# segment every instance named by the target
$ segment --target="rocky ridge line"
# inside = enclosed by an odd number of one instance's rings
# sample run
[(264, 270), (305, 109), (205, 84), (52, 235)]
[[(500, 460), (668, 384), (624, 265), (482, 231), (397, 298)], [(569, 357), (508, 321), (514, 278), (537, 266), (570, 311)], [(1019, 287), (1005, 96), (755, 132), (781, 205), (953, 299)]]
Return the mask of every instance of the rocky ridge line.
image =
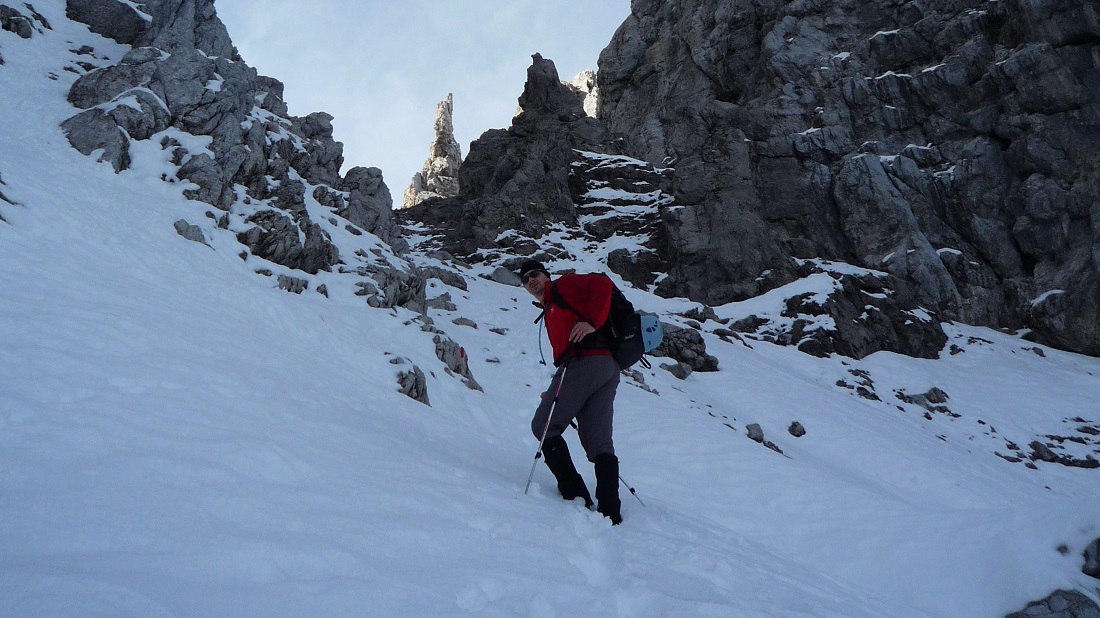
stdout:
[(119, 172), (130, 165), (130, 141), (156, 139), (178, 170), (168, 181), (186, 181), (197, 185), (184, 193), (221, 211), (219, 226), (234, 229), (253, 255), (307, 273), (331, 270), (346, 262), (322, 224), (310, 212), (306, 201), (314, 201), (344, 221), (348, 230), (371, 232), (399, 253), (405, 244), (391, 218), (392, 201), (379, 169), (356, 167), (341, 176), (342, 145), (332, 139), (332, 117), (320, 111), (298, 119), (288, 114), (280, 81), (259, 75), (240, 58), (210, 0), (158, 0), (133, 5), (112, 0), (68, 0), (69, 17), (86, 20), (93, 31), (134, 47), (118, 64), (89, 71), (72, 84), (68, 100), (83, 111), (61, 124), (73, 147), (86, 154), (97, 152)]
[[(406, 307), (420, 317), (405, 324), (434, 334), (440, 342), (450, 342), (427, 315), (426, 282), (432, 277), (465, 287), (458, 274), (417, 267), (405, 256), (408, 246), (393, 218), (391, 196), (378, 168), (354, 167), (342, 175), (342, 145), (333, 139), (332, 117), (320, 111), (300, 118), (289, 115), (280, 81), (260, 75), (240, 58), (214, 8), (213, 0), (150, 0), (138, 3), (115, 0), (67, 0), (67, 17), (86, 24), (93, 32), (133, 47), (120, 61), (107, 67), (81, 62), (65, 69), (80, 75), (67, 94), (70, 102), (82, 111), (61, 124), (72, 146), (86, 155), (95, 153), (118, 172), (130, 167), (132, 143), (150, 140), (166, 152), (173, 171), (162, 176), (163, 181), (188, 183), (183, 195), (210, 205), (209, 222), (176, 221), (175, 228), (182, 237), (208, 245), (211, 228), (231, 233), (242, 246), (240, 257), (282, 289), (300, 294), (310, 290), (328, 297), (328, 284), (318, 284), (315, 274), (332, 271), (348, 277), (340, 290), (360, 297), (372, 308)], [(414, 366), (409, 372), (394, 372), (400, 391), (428, 403), (423, 371)], [(448, 372), (474, 388), (478, 386), (466, 366), (439, 352)], [(79, 53), (94, 57), (96, 50), (82, 49)]]

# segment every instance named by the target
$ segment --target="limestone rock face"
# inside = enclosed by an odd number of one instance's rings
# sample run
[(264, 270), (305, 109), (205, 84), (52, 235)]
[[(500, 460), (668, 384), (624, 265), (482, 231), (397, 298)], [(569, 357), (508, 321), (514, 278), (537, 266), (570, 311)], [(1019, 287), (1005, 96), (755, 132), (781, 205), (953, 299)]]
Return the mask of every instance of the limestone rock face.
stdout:
[(138, 4), (113, 0), (67, 0), (67, 16), (85, 22), (95, 31), (134, 46), (116, 65), (95, 69), (81, 76), (71, 88), (67, 99), (82, 111), (61, 124), (71, 144), (86, 155), (96, 151), (119, 172), (130, 166), (130, 145), (133, 140), (155, 140), (177, 167), (175, 175), (164, 180), (189, 182), (185, 195), (226, 212), (226, 223), (253, 255), (308, 273), (331, 269), (343, 260), (323, 224), (339, 225), (335, 219), (320, 221), (311, 216), (307, 202), (314, 200), (353, 226), (374, 234), (399, 252), (406, 246), (391, 216), (392, 198), (377, 168), (354, 168), (341, 177), (342, 145), (333, 139), (332, 117), (320, 111), (300, 118), (289, 116), (280, 81), (259, 75), (241, 59), (214, 9), (213, 0), (149, 0)]
[(1100, 355), (1100, 135), (1100, 9), (1074, 0), (858, 0), (822, 1), (690, 0), (673, 4), (638, 0), (599, 61), (600, 117), (621, 153), (675, 170), (676, 216), (667, 218), (672, 268), (660, 291), (718, 305), (760, 293), (759, 275), (770, 271), (770, 286), (792, 279), (791, 257), (839, 260), (893, 274), (904, 305), (921, 305), (945, 318), (987, 326), (1029, 330), (1036, 341), (1075, 351)]
[(83, 154), (89, 155), (97, 150), (101, 150), (98, 161), (109, 162), (117, 173), (130, 166), (129, 140), (118, 120), (109, 113), (99, 109), (90, 109), (63, 122), (61, 126), (71, 145)]
[(597, 117), (598, 112), (599, 98), (597, 81), (595, 71), (587, 70), (574, 77), (570, 84), (574, 90), (583, 95), (582, 107), (584, 111), (588, 116)]
[(403, 204), (406, 208), (434, 197), (439, 198), (456, 197), (459, 193), (458, 171), (462, 161), (461, 148), (454, 136), (453, 121), (453, 95), (448, 94), (447, 98), (437, 105), (434, 127), (435, 138), (430, 147), (430, 154), (421, 171), (414, 175), (410, 185), (404, 193)]
[(154, 47), (170, 54), (198, 50), (211, 57), (223, 57), (240, 60), (224, 25), (217, 17), (213, 0), (147, 0), (144, 4), (152, 18), (150, 24), (135, 41), (136, 47)]
[[(66, 5), (67, 18), (87, 24), (91, 31), (124, 44), (134, 44), (146, 28), (147, 22), (138, 9), (128, 3), (115, 0), (67, 0)], [(147, 14), (149, 9), (147, 3), (135, 3)]]
[(796, 294), (785, 299), (776, 324), (754, 314), (733, 324), (732, 330), (781, 345), (791, 345), (810, 355), (824, 357), (836, 353), (856, 360), (883, 350), (918, 358), (936, 359), (947, 342), (947, 338), (937, 317), (921, 310), (899, 305), (894, 288), (898, 280), (884, 273), (872, 271), (859, 273), (838, 271), (829, 264), (810, 260), (799, 263), (797, 274), (801, 280), (813, 278), (831, 283), (818, 288), (829, 292)]

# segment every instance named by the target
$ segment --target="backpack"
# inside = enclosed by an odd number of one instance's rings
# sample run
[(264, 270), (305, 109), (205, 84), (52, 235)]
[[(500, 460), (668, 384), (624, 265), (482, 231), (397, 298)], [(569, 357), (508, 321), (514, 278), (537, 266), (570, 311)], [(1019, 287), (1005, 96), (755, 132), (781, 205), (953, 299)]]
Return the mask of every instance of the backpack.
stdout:
[[(586, 342), (585, 348), (602, 347), (609, 348), (622, 371), (640, 361), (643, 367), (649, 369), (651, 365), (644, 355), (657, 347), (663, 338), (663, 328), (660, 321), (655, 316), (636, 311), (633, 305), (613, 283), (608, 320), (591, 336), (592, 342)], [(552, 302), (591, 322), (579, 312), (573, 309), (556, 290), (552, 288), (550, 298)]]

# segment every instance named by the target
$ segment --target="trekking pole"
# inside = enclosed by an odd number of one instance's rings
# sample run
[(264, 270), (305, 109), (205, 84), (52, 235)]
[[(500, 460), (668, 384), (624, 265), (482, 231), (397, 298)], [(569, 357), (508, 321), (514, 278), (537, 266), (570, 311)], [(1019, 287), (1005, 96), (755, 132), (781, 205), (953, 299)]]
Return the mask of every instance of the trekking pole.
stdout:
[(539, 444), (538, 448), (535, 454), (534, 459), (524, 493), (526, 496), (533, 478), (534, 473), (537, 466), (537, 462), (542, 455), (542, 449), (554, 411), (555, 411), (564, 379), (567, 364), (563, 364), (557, 373), (560, 374), (557, 387), (555, 391), (554, 397)]
[(621, 474), (618, 476), (619, 480), (629, 491), (638, 501), (644, 508), (646, 506), (637, 494), (636, 490), (628, 483), (623, 478)]
[[(618, 476), (619, 481), (621, 482), (638, 501), (643, 507), (646, 506), (637, 494), (636, 490), (628, 483), (627, 483), (620, 473)], [(575, 421), (570, 421), (570, 424), (574, 429), (579, 431), (579, 427), (577, 425)]]

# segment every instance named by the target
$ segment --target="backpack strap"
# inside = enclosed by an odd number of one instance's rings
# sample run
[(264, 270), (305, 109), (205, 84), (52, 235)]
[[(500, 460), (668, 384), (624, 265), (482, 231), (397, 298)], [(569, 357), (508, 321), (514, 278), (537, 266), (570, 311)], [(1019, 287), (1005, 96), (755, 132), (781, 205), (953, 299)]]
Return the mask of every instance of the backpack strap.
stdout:
[(594, 328), (594, 332), (581, 341), (572, 345), (578, 349), (615, 349), (612, 321), (610, 315), (603, 326), (597, 328), (594, 322), (590, 320), (579, 311), (573, 308), (561, 295), (557, 290), (555, 285), (550, 288), (550, 302), (555, 304), (577, 315), (579, 319), (588, 323)]
[(566, 309), (578, 316), (582, 320), (596, 328), (594, 322), (590, 320), (580, 312), (572, 307), (561, 295), (555, 286), (551, 286), (550, 295), (550, 301), (558, 306)]

